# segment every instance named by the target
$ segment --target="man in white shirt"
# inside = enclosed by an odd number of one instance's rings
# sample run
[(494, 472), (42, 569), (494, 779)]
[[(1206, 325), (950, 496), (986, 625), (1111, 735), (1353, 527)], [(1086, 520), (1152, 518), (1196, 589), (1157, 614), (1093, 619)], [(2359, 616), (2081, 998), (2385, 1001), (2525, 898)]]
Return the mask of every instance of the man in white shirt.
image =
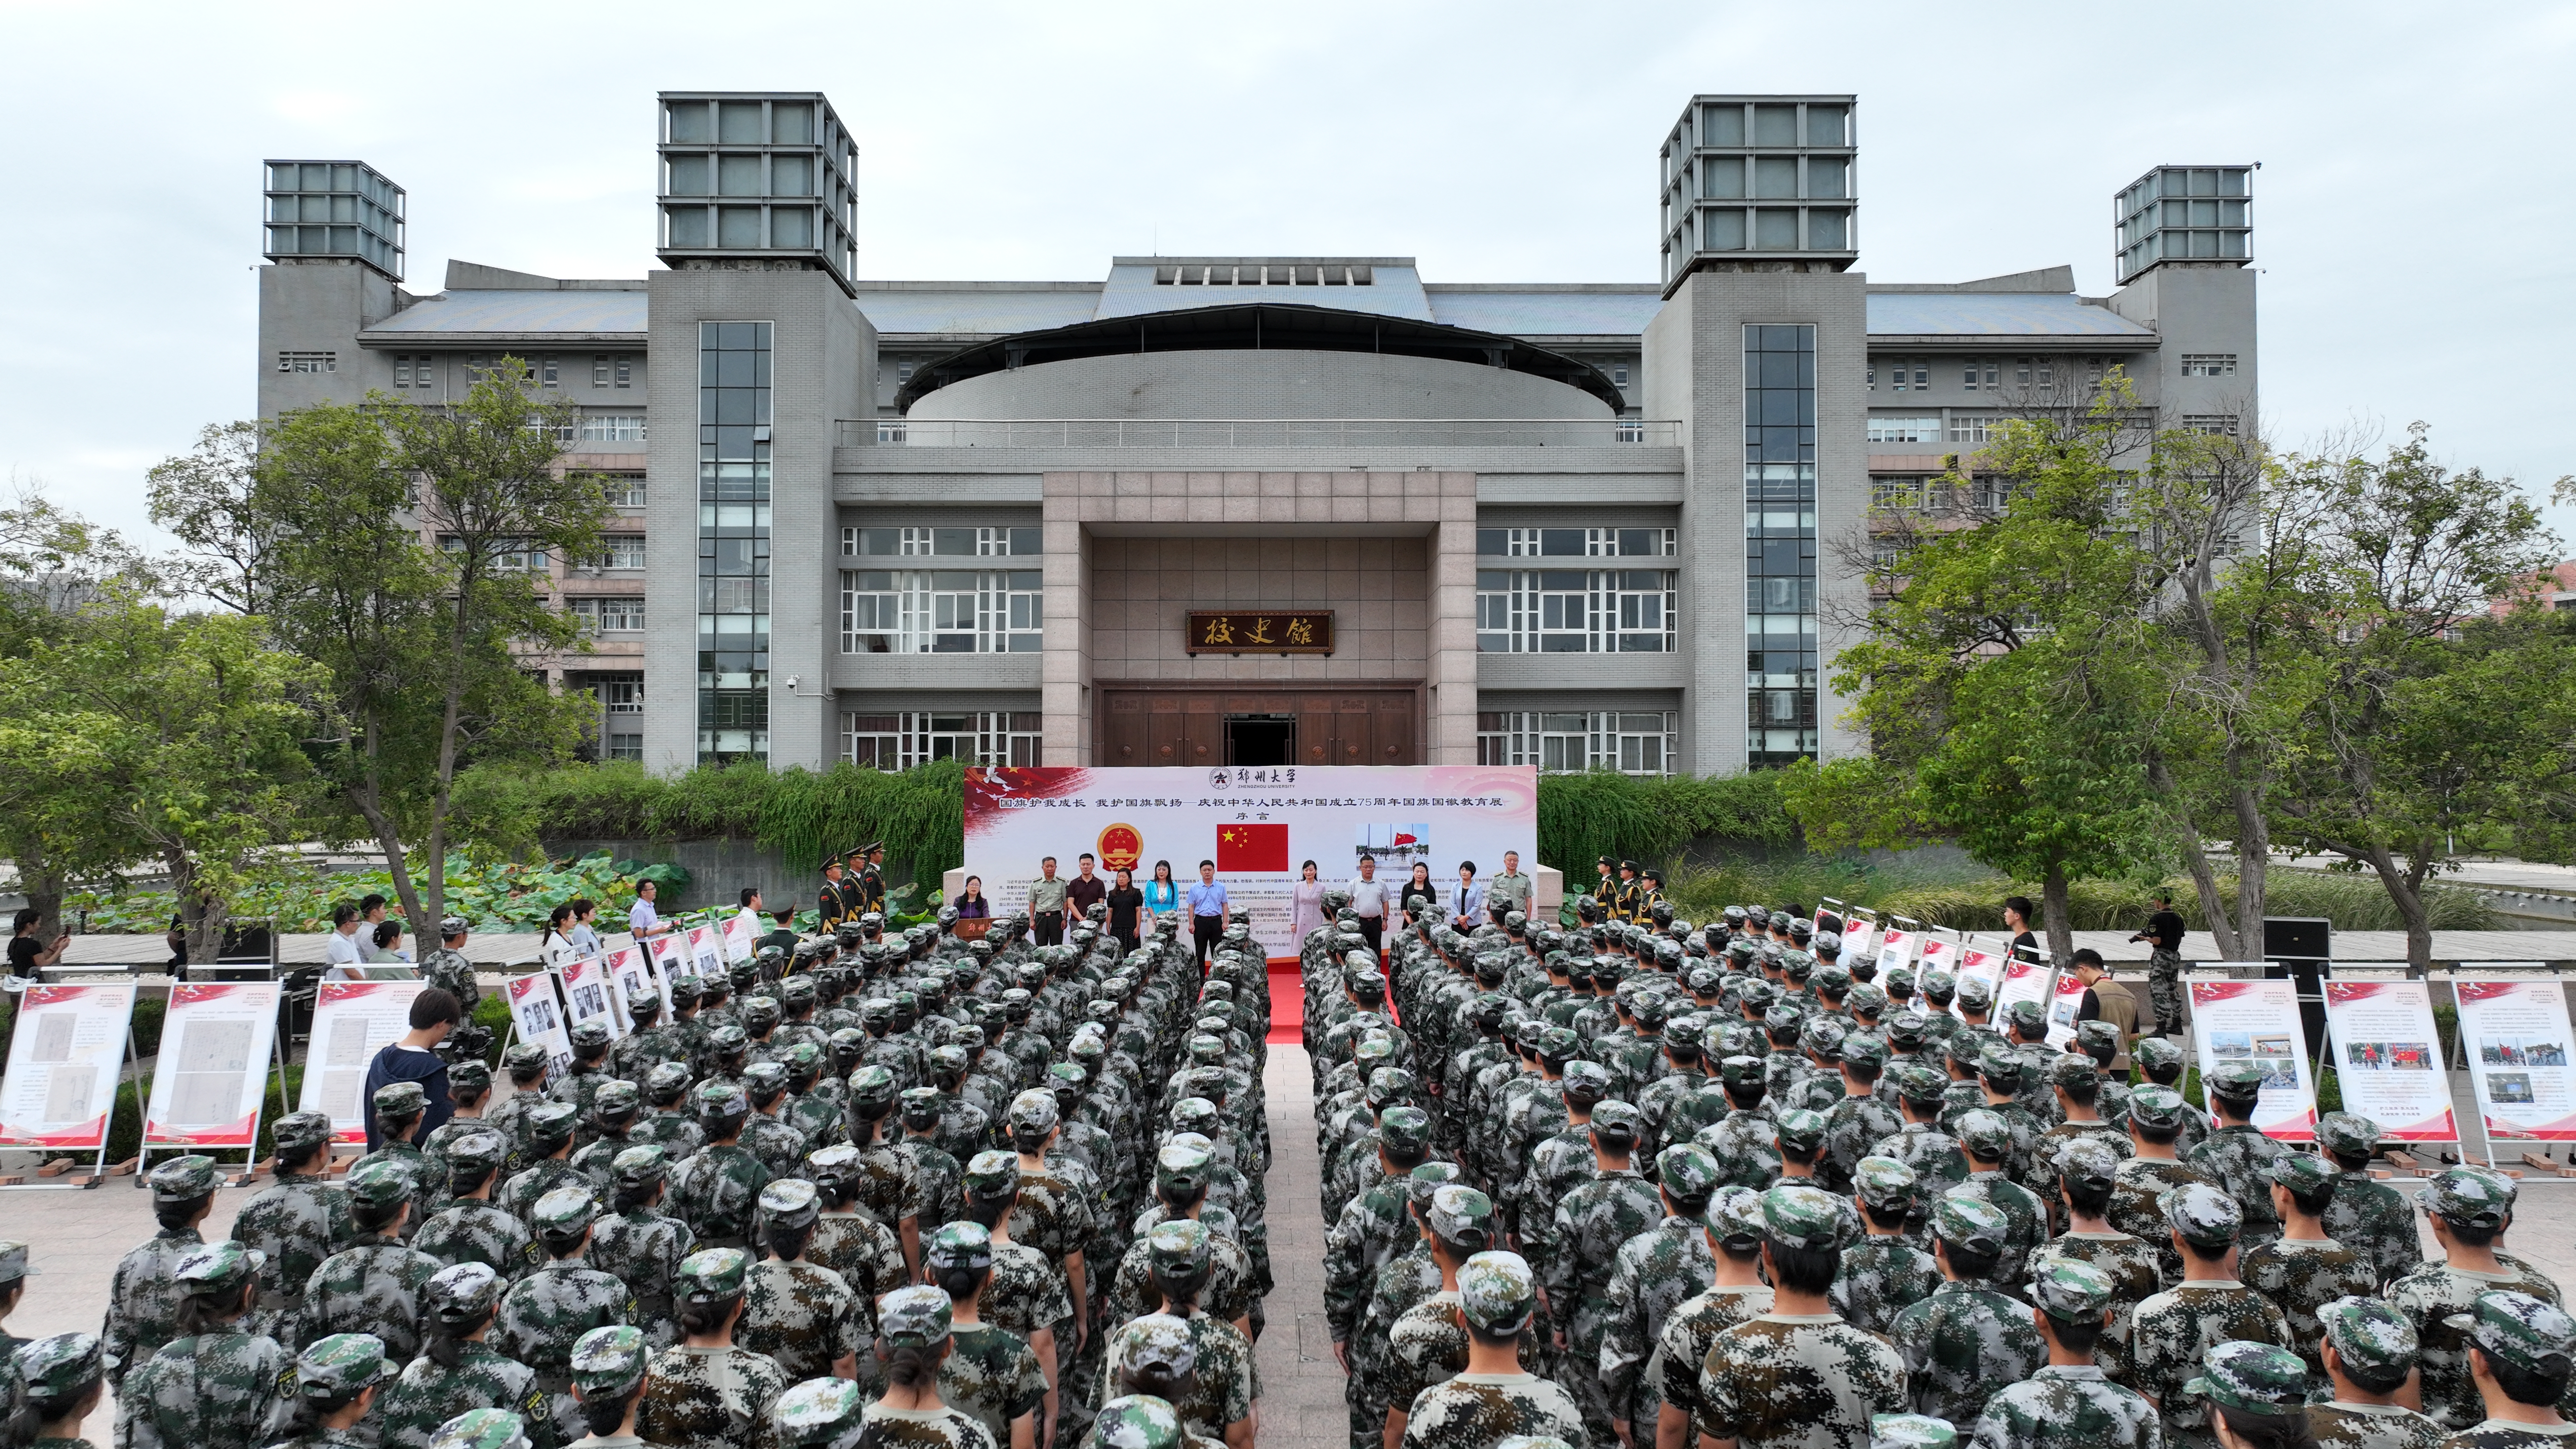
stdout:
[(1359, 927), (1373, 952), (1382, 952), (1382, 935), (1387, 904), (1387, 887), (1376, 879), (1377, 860), (1372, 856), (1362, 856), (1358, 864), (1359, 876), (1350, 886), (1351, 906), (1358, 918)]
[(1460, 932), (1472, 932), (1484, 924), (1486, 888), (1475, 879), (1477, 867), (1471, 860), (1461, 863), (1458, 883), (1453, 892), (1452, 909), (1453, 923)]
[(661, 921), (654, 903), (658, 892), (658, 883), (646, 879), (637, 885), (637, 898), (629, 913), (630, 929), (636, 940), (641, 941), (663, 933), (668, 927)]
[(357, 906), (346, 902), (333, 909), (333, 930), (325, 942), (326, 970), (324, 979), (338, 981), (362, 979), (358, 968), (364, 960), (357, 938), (365, 923)]
[(768, 933), (770, 923), (763, 910), (762, 892), (756, 887), (744, 887), (740, 894), (740, 908), (736, 917), (749, 937), (754, 940)]

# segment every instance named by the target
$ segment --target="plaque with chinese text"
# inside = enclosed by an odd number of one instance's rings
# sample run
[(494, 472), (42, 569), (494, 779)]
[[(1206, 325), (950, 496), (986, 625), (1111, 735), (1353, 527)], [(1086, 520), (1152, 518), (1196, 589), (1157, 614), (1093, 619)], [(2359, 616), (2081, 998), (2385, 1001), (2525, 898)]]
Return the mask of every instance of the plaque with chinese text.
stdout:
[(1190, 611), (1187, 616), (1185, 647), (1186, 653), (1257, 653), (1331, 655), (1334, 651), (1332, 610), (1310, 611)]

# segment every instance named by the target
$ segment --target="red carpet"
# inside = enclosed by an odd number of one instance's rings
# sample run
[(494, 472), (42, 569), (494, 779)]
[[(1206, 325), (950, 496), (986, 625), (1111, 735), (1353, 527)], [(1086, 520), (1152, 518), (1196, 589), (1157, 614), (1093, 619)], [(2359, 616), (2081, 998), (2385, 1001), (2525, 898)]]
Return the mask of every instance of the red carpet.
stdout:
[(1299, 963), (1293, 959), (1271, 959), (1268, 968), (1271, 1020), (1267, 1041), (1271, 1044), (1302, 1044), (1303, 1004), (1302, 980)]

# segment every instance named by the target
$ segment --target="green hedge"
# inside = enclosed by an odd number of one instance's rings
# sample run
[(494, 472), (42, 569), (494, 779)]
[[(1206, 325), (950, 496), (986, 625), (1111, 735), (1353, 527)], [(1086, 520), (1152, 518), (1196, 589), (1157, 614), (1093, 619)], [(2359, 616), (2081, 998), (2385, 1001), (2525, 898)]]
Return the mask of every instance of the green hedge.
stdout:
[(1782, 800), (1775, 771), (1729, 776), (1630, 777), (1604, 769), (1585, 773), (1540, 776), (1538, 794), (1538, 846), (1540, 861), (1561, 871), (1573, 883), (1590, 883), (1600, 855), (1658, 865), (1671, 860), (1694, 840), (1714, 838), (1760, 848), (1795, 848), (1803, 839)]
[[(119, 1163), (138, 1155), (141, 1143), (141, 1104), (147, 1101), (153, 1079), (147, 1075), (119, 1087), (113, 1109), (107, 1147), (108, 1163)], [(299, 1096), (304, 1067), (299, 1064), (285, 1068), (283, 1091), (273, 1065), (268, 1077), (260, 1128), (251, 1161), (263, 1160), (273, 1153), (273, 1125)], [(163, 1148), (155, 1152), (179, 1155), (175, 1149)], [(219, 1161), (232, 1161), (230, 1151), (219, 1157)]]

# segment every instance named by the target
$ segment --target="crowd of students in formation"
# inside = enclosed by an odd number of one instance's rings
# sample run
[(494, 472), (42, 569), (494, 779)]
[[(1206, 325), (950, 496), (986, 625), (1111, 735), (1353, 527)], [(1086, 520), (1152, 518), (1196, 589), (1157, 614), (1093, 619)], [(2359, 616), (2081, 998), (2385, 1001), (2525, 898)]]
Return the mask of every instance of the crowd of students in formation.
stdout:
[[(371, 1151), (335, 1175), (330, 1119), (299, 1111), (274, 1124), (276, 1182), (243, 1204), (225, 1240), (204, 1239), (219, 1177), (203, 1155), (162, 1161), (147, 1174), (160, 1231), (121, 1261), (100, 1331), (0, 1342), (6, 1449), (78, 1449), (81, 1423), (112, 1394), (116, 1449), (850, 1449), (863, 1444), (939, 1449), (1251, 1449), (1260, 1391), (1251, 1350), (1270, 1285), (1262, 1180), (1270, 1158), (1261, 1087), (1269, 1019), (1265, 956), (1237, 916), (1204, 967), (1169, 918), (1129, 945), (1091, 918), (1043, 946), (1020, 917), (965, 939), (953, 913), (889, 936), (872, 910), (816, 941), (768, 944), (723, 976), (673, 980), (669, 1005), (643, 998), (621, 1040), (595, 1021), (573, 1028), (568, 1065), (525, 1043), (503, 1055), (506, 1097), (483, 1059), (444, 1048), (466, 1004), (435, 986), (416, 998), (409, 1034), (371, 1074)], [(14, 1302), (28, 1267), (25, 1245), (0, 1243), (0, 1310)]]
[[(1987, 984), (1847, 957), (1834, 917), (1736, 907), (1702, 929), (1636, 894), (1578, 901), (1575, 929), (1420, 912), (1377, 951), (1344, 901), (1302, 944), (1306, 1042), (1316, 1080), (1331, 1338), (1346, 1367), (1352, 1449), (1938, 1449), (1971, 1438), (1980, 1449), (2576, 1449), (2575, 1331), (2554, 1281), (2505, 1249), (2517, 1188), (2509, 1175), (2461, 1165), (2424, 1180), (2414, 1204), (2370, 1170), (2380, 1129), (2359, 1115), (2327, 1114), (2308, 1148), (2272, 1140), (2251, 1124), (2263, 1073), (2238, 1063), (2205, 1076), (2206, 1114), (2183, 1097), (2184, 1056), (2164, 1036), (2127, 1037), (2118, 1012), (2093, 1012), (2058, 1046), (2036, 1002), (1996, 1010)], [(2417, 1208), (2438, 1251), (2422, 1251)]]

